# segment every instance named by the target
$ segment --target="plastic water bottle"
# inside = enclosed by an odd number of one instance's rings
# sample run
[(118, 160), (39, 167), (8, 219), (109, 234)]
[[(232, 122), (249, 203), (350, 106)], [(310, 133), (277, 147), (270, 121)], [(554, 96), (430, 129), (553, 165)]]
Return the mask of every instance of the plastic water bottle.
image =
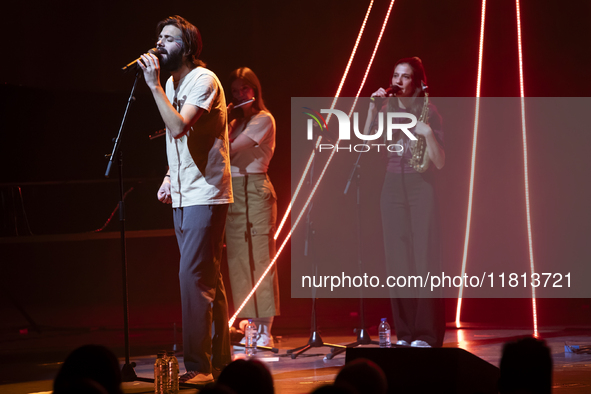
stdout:
[(165, 357), (166, 352), (159, 352), (154, 366), (154, 390), (155, 394), (167, 394), (169, 385), (169, 373), (168, 363)]
[(256, 325), (252, 320), (253, 319), (248, 319), (248, 323), (245, 329), (245, 352), (246, 356), (253, 356), (256, 354), (257, 338), (258, 333)]
[(173, 351), (167, 351), (167, 358), (169, 377), (169, 394), (178, 394), (179, 390), (179, 364), (177, 359)]
[(386, 318), (382, 318), (378, 328), (379, 338), (379, 347), (382, 348), (387, 348), (391, 347), (391, 330)]

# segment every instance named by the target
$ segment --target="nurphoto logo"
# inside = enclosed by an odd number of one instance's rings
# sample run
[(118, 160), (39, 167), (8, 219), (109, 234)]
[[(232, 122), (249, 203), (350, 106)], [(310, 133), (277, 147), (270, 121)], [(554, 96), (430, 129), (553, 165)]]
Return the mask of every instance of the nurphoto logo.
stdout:
[[(417, 119), (414, 114), (401, 112), (378, 112), (372, 123), (370, 131), (367, 135), (362, 133), (359, 128), (359, 113), (353, 112), (353, 133), (359, 140), (368, 141), (375, 141), (383, 138), (384, 128), (385, 130), (385, 141), (390, 143), (393, 139), (393, 135), (394, 131), (400, 130), (407, 135), (410, 140), (416, 141), (418, 139), (409, 130), (417, 125)], [(319, 127), (321, 132), (328, 131), (328, 127), (324, 117), (319, 113), (335, 115), (338, 122), (338, 141), (345, 141), (351, 140), (351, 121), (349, 116), (345, 112), (334, 109), (321, 109), (320, 113), (307, 107), (303, 107), (310, 112), (303, 112), (311, 118), (307, 120), (307, 140), (314, 140), (314, 128), (315, 122)], [(375, 143), (370, 144), (366, 143), (351, 145), (339, 145), (337, 140), (337, 144), (321, 144), (317, 147), (321, 153), (324, 150), (367, 152), (374, 148), (378, 151), (383, 148), (392, 153), (402, 152), (405, 147), (399, 144)], [(405, 119), (411, 121), (407, 123), (397, 123)]]

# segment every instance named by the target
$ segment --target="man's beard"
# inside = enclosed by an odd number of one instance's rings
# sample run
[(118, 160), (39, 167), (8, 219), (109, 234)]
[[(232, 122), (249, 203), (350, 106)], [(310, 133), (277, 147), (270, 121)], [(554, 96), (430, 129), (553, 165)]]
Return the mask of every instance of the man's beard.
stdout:
[(168, 52), (166, 55), (165, 61), (162, 62), (162, 68), (170, 72), (173, 72), (179, 69), (182, 65), (183, 61), (183, 57), (182, 53), (178, 52), (172, 53)]

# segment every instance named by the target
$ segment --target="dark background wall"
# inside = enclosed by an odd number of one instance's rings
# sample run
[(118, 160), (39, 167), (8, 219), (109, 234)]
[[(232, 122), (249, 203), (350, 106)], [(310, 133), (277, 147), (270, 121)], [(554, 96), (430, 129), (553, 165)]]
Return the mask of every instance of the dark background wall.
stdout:
[[(277, 150), (269, 171), (279, 195), (279, 213), (285, 212), (290, 191), (290, 97), (334, 96), (369, 2), (365, 1), (210, 1), (46, 2), (35, 0), (3, 6), (3, 53), (0, 68), (1, 126), (0, 163), (2, 170), (2, 237), (15, 236), (14, 212), (20, 212), (15, 186), (20, 184), (29, 225), (34, 234), (68, 234), (94, 230), (103, 224), (118, 201), (116, 183), (103, 181), (105, 161), (125, 107), (133, 77), (121, 73), (119, 68), (155, 44), (155, 23), (169, 15), (180, 14), (200, 28), (204, 43), (203, 58), (228, 90), (227, 77), (234, 68), (248, 65), (261, 78), (266, 102), (278, 122)], [(398, 58), (417, 55), (425, 64), (433, 97), (467, 97), (475, 95), (481, 5), (477, 1), (397, 0), (361, 96), (366, 96), (389, 83), (392, 65)], [(586, 124), (576, 128), (556, 131), (556, 135), (539, 135), (530, 131), (530, 181), (534, 227), (534, 249), (539, 260), (559, 265), (562, 259), (590, 261), (586, 244), (589, 234), (591, 189), (587, 180), (591, 166), (587, 153), (591, 140)], [(522, 2), (522, 17), (525, 94), (530, 97), (588, 97), (591, 81), (586, 73), (591, 57), (588, 50), (590, 3), (570, 2), (557, 6), (556, 2), (527, 0)], [(519, 138), (508, 129), (489, 132), (480, 145), (472, 228), (471, 259), (489, 259), (491, 251), (522, 264), (528, 263)], [(117, 242), (69, 245), (74, 241), (62, 240), (60, 246), (45, 243), (15, 244), (9, 240), (2, 244), (2, 268), (12, 290), (20, 293), (26, 305), (42, 305), (45, 311), (62, 308), (81, 291), (78, 284), (55, 299), (43, 297), (55, 280), (64, 290), (75, 280), (99, 280), (93, 273), (117, 269)], [(170, 209), (153, 198), (166, 165), (163, 139), (149, 140), (147, 136), (164, 126), (144, 82), (140, 82), (124, 139), (126, 189), (134, 187), (128, 198), (128, 230), (166, 229), (172, 227)], [(515, 97), (519, 95), (518, 65), (514, 1), (504, 0), (488, 3), (483, 65), (482, 97)], [(445, 130), (448, 161), (444, 170), (444, 258), (461, 261), (464, 235), (472, 130)], [(159, 276), (163, 258), (175, 262), (179, 255), (170, 239), (151, 238), (130, 247), (130, 259), (137, 262), (142, 284), (134, 288), (138, 299), (148, 299), (159, 277), (164, 286), (177, 286), (174, 272)], [(356, 95), (388, 5), (386, 0), (376, 1), (356, 58), (341, 96)], [(498, 301), (467, 301), (465, 319), (497, 323), (502, 315), (508, 324), (529, 325), (527, 302), (508, 318)], [(307, 304), (289, 298), (289, 249), (278, 262), (283, 285), (284, 316)], [(591, 315), (587, 300), (559, 301), (570, 308), (568, 316)], [(539, 314), (549, 325), (560, 322), (551, 301), (544, 301), (548, 312)], [(117, 290), (115, 279), (93, 290), (93, 294)], [(171, 320), (178, 319), (177, 294), (164, 299), (176, 309)], [(72, 269), (73, 261), (91, 261), (81, 272)], [(514, 140), (506, 150), (498, 149), (497, 140)], [(342, 310), (356, 309), (356, 304), (344, 300)], [(160, 239), (162, 244), (157, 253), (146, 253)], [(105, 231), (118, 230), (116, 218)], [(100, 306), (100, 300), (90, 296), (87, 301)], [(28, 182), (57, 182), (41, 185)], [(76, 250), (75, 256), (63, 251)], [(481, 308), (487, 302), (494, 307)]]

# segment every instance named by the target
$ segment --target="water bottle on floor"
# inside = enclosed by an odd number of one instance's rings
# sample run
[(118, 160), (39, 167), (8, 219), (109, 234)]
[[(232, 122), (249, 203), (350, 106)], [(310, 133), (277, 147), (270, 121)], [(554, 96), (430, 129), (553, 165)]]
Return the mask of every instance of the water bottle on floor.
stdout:
[(177, 359), (173, 351), (167, 351), (167, 357), (169, 376), (169, 394), (178, 394), (179, 390), (179, 364)]
[(386, 318), (382, 318), (378, 328), (379, 338), (379, 344), (380, 348), (387, 348), (391, 347), (391, 330)]
[(245, 352), (246, 356), (253, 356), (256, 354), (257, 338), (258, 333), (256, 325), (252, 320), (253, 319), (248, 319), (248, 323), (245, 329)]
[(167, 394), (168, 392), (169, 381), (168, 364), (165, 358), (165, 352), (159, 352), (154, 366), (154, 394)]

